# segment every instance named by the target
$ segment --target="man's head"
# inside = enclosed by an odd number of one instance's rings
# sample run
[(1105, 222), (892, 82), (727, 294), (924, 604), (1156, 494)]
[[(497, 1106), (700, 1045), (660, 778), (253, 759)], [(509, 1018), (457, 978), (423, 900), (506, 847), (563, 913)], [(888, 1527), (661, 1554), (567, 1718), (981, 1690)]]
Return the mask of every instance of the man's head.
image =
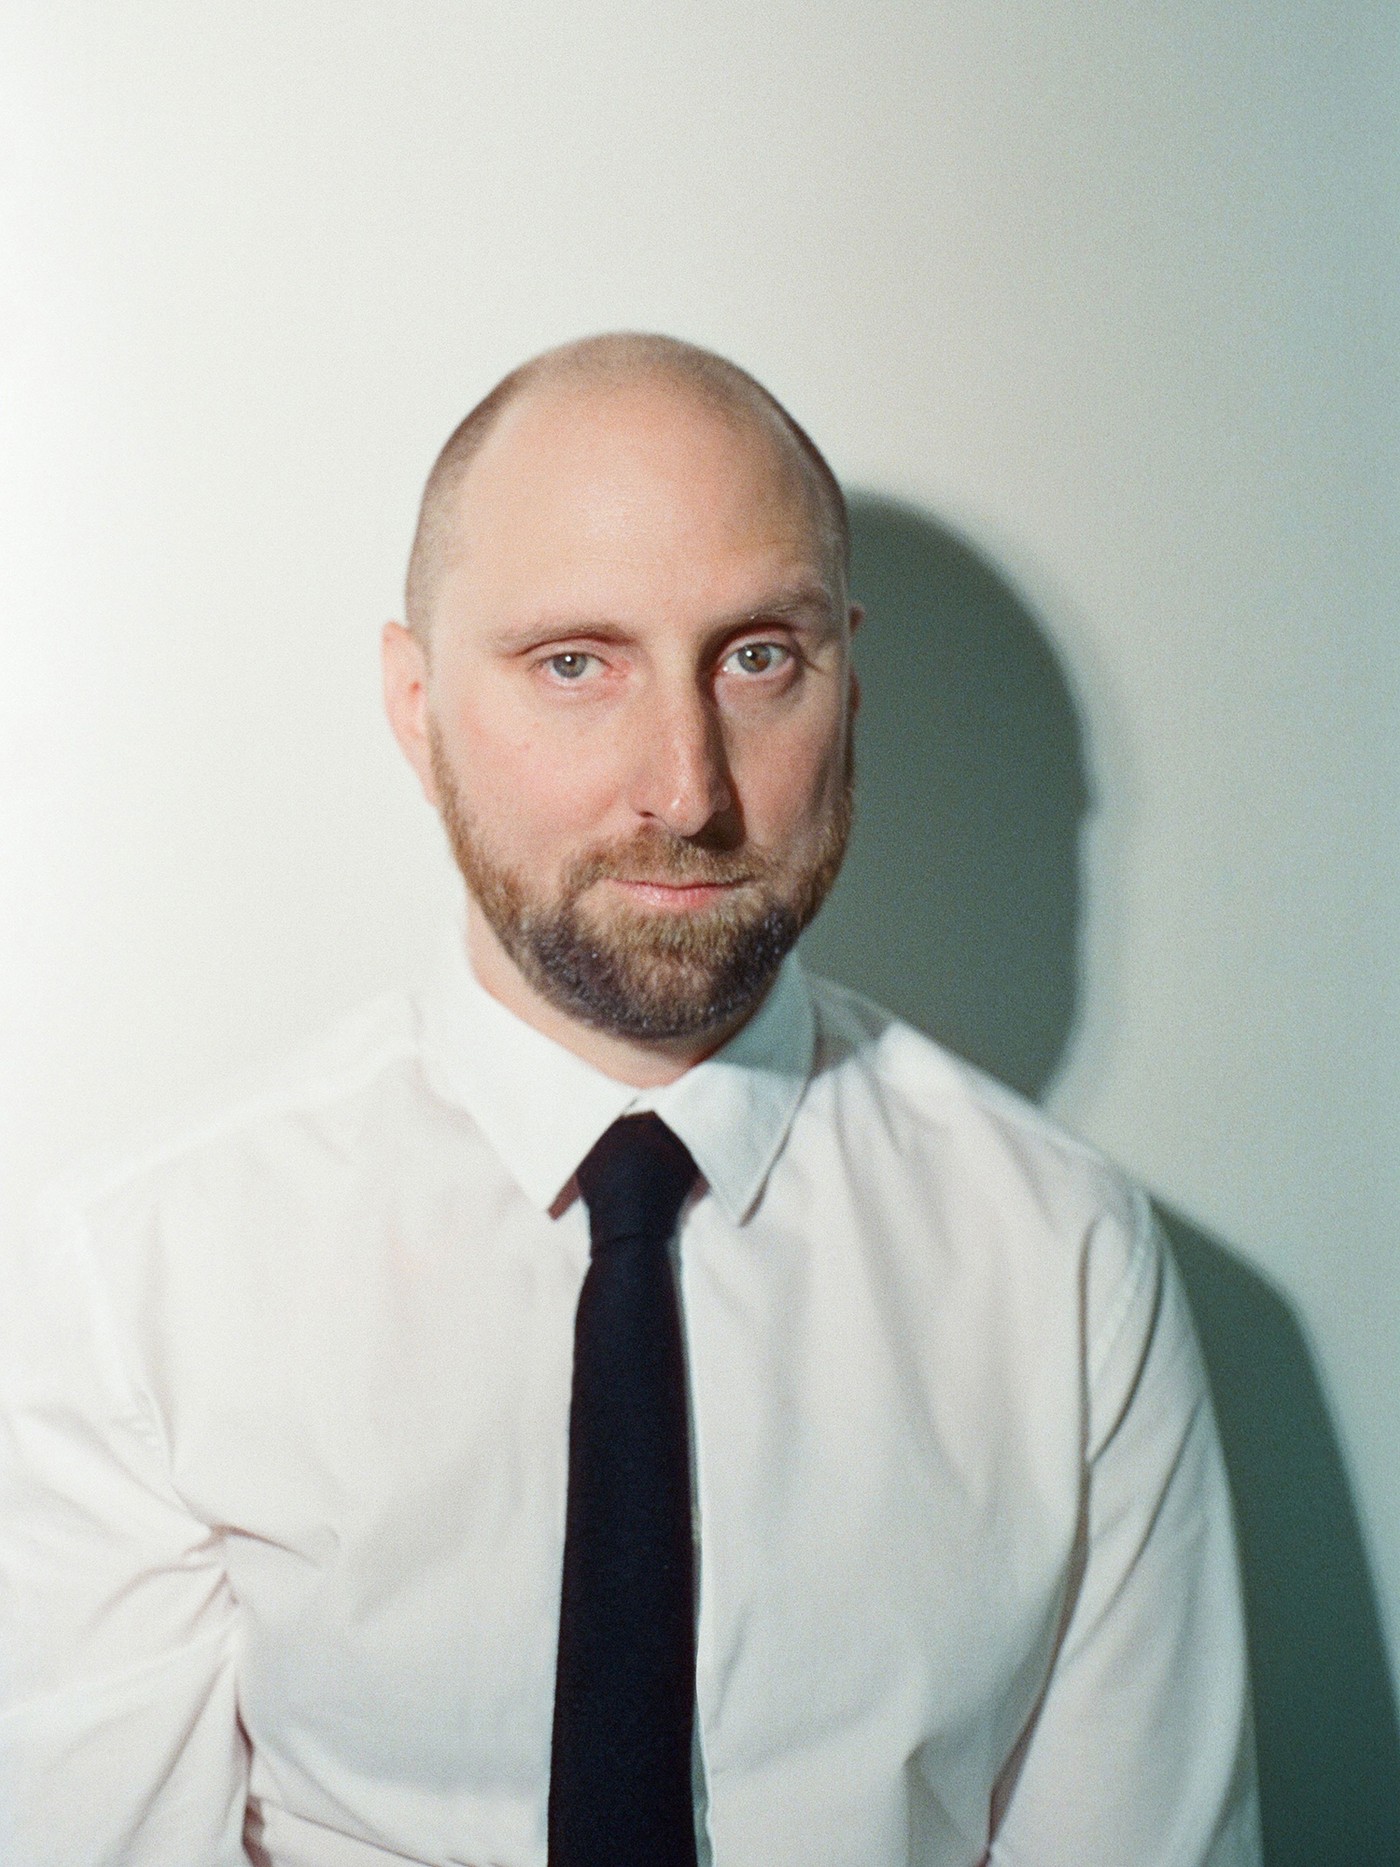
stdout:
[(468, 886), (474, 962), (496, 994), (571, 1042), (581, 1031), (684, 1063), (711, 1047), (751, 1011), (836, 875), (848, 831), (852, 705), (844, 502), (824, 460), (765, 390), (725, 360), (670, 339), (614, 335), (550, 352), (507, 377), (451, 437), (429, 479), (408, 576), (408, 628), (385, 629), (386, 696), (394, 730), (445, 824)]

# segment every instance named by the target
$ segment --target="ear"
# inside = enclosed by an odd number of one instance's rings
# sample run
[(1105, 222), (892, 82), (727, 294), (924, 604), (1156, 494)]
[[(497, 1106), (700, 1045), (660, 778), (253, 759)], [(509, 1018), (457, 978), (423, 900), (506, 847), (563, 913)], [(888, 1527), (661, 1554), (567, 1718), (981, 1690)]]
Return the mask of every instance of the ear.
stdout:
[[(853, 663), (850, 669), (850, 710), (852, 718), (859, 712), (861, 693), (859, 677)], [(859, 604), (852, 604), (848, 614), (848, 632), (852, 637), (865, 618), (865, 608)]]
[(436, 809), (440, 802), (432, 768), (428, 729), (428, 662), (423, 646), (417, 636), (398, 621), (386, 622), (380, 638), (385, 709), (394, 736), (417, 777), (427, 801)]

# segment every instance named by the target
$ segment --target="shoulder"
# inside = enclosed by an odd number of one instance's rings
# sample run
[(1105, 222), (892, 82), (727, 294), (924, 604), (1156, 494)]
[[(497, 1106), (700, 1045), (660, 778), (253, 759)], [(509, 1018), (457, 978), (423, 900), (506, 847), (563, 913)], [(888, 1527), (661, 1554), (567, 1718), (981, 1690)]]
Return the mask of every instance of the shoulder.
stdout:
[(372, 1108), (416, 1065), (420, 1046), (419, 1019), (413, 997), (397, 991), (381, 995), (346, 1012), (317, 1033), (274, 1058), (209, 1087), (110, 1148), (76, 1162), (43, 1189), (36, 1204), (40, 1221), (64, 1223), (118, 1211), (132, 1202), (145, 1203), (192, 1177), (214, 1183), (226, 1172), (276, 1160), (296, 1137), (302, 1145), (330, 1142), (350, 1126), (361, 1126)]
[(902, 1114), (907, 1122), (946, 1134), (952, 1131), (995, 1139), (1006, 1149), (1095, 1185), (1107, 1196), (1127, 1191), (1132, 1183), (1095, 1146), (1064, 1128), (1037, 1105), (874, 1002), (829, 979), (808, 974), (817, 1028), (817, 1075), (827, 1072), (850, 1081)]
[(931, 1204), (943, 1221), (953, 1211), (978, 1238), (980, 1249), (1061, 1271), (1083, 1281), (1091, 1320), (1107, 1328), (1113, 1307), (1153, 1273), (1161, 1249), (1146, 1193), (1132, 1178), (1094, 1146), (1057, 1123), (1039, 1107), (872, 1001), (829, 980), (808, 975), (817, 1031), (812, 1111), (857, 1145), (865, 1169), (900, 1189), (912, 1208)]

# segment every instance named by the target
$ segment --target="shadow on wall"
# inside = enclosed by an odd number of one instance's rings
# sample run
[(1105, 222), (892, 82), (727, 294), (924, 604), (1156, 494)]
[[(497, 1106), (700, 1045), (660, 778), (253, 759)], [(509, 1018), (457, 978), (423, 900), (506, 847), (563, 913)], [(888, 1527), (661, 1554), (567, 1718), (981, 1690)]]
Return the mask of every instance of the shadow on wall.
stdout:
[[(857, 823), (845, 871), (803, 948), (810, 963), (890, 1006), (980, 1066), (1032, 1097), (1045, 1092), (1072, 1037), (1077, 1003), (1078, 839), (1089, 800), (1082, 727), (1066, 678), (1033, 615), (1002, 577), (961, 540), (919, 511), (860, 495), (851, 500), (855, 593), (868, 612), (856, 649), (862, 684)], [(1268, 1867), (1333, 1867), (1400, 1858), (1400, 1730), (1370, 1572), (1339, 1446), (1301, 1327), (1285, 1299), (1236, 1253), (1159, 1205), (1193, 1308), (1212, 1385), (1237, 1512), (1245, 1585)]]

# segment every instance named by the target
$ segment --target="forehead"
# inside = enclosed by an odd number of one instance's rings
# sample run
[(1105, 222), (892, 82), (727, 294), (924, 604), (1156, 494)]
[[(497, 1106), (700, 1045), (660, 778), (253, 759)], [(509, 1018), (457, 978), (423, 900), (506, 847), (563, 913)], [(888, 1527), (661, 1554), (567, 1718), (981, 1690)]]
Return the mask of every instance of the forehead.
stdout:
[(822, 510), (805, 464), (788, 434), (767, 410), (726, 407), (680, 383), (645, 379), (619, 384), (554, 384), (528, 391), (505, 409), (456, 489), (448, 519), (445, 597), (455, 609), (538, 603), (583, 605), (743, 600), (740, 586), (804, 573), (829, 585), (832, 569)]

